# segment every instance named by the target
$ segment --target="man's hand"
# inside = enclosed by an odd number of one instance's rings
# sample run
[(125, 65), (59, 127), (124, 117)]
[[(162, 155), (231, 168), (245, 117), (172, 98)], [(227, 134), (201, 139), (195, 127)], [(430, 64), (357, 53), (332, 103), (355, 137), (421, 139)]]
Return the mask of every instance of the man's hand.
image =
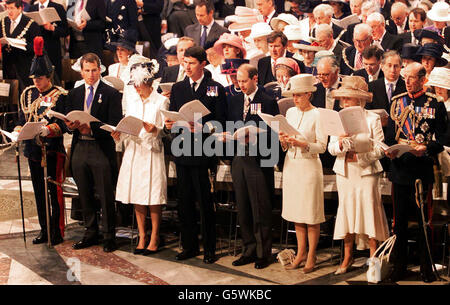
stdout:
[(170, 99), (171, 93), (171, 91), (164, 91), (160, 94)]
[(384, 152), (386, 156), (387, 157), (392, 160), (393, 159), (397, 158), (397, 157), (399, 150), (398, 149), (391, 152), (384, 151)]
[(426, 150), (427, 149), (425, 145), (419, 145), (415, 147), (414, 150), (411, 151), (411, 153), (417, 157), (421, 157), (425, 154)]
[(111, 136), (112, 136), (114, 140), (119, 141), (120, 141), (120, 135), (121, 133), (117, 131), (113, 131), (112, 133), (111, 131)]
[(157, 130), (156, 126), (153, 124), (145, 122), (143, 122), (144, 129), (149, 133), (153, 133), (156, 134)]
[(51, 32), (55, 31), (55, 25), (54, 27), (51, 23), (47, 22), (43, 24), (44, 29), (49, 31), (53, 31)]
[(81, 21), (79, 25), (78, 24), (78, 28), (80, 31), (84, 31), (83, 30), (86, 26), (87, 25), (87, 21), (85, 19), (81, 19)]
[(169, 131), (171, 130), (173, 125), (175, 122), (168, 119), (165, 120), (165, 125), (166, 129), (170, 130)]
[(85, 135), (90, 135), (91, 133), (91, 129), (89, 125), (90, 124), (83, 124), (79, 126), (78, 129), (80, 133), (80, 134)]

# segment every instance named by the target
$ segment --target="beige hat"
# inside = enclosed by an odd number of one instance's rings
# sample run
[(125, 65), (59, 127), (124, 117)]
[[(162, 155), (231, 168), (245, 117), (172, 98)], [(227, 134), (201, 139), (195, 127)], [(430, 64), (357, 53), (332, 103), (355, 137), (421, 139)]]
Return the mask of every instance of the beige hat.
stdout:
[(315, 80), (313, 75), (309, 74), (299, 74), (290, 78), (286, 88), (288, 89), (284, 90), (283, 89), (282, 95), (286, 97), (291, 97), (294, 95), (292, 94), (301, 93), (314, 92), (318, 89), (314, 86)]
[(276, 17), (272, 18), (271, 22), (270, 20), (270, 25), (274, 30), (278, 30), (279, 22), (282, 21), (288, 24), (289, 25), (298, 25), (299, 23), (299, 21), (294, 15), (285, 13), (281, 13)]
[(270, 26), (266, 23), (264, 22), (260, 22), (252, 25), (251, 29), (251, 33), (249, 36), (250, 39), (252, 39), (266, 36), (270, 35), (273, 31)]
[(363, 77), (359, 76), (346, 76), (342, 79), (341, 86), (337, 89), (332, 92), (332, 98), (340, 98), (345, 97), (362, 99), (368, 102), (372, 101), (373, 94), (370, 92), (368, 92), (368, 85)]
[(287, 25), (284, 29), (283, 33), (287, 38), (289, 40), (294, 41), (298, 41), (302, 39), (302, 29), (300, 25)]
[(431, 20), (433, 21), (444, 22), (450, 21), (450, 6), (448, 3), (444, 2), (438, 2), (434, 3), (431, 10), (427, 12), (427, 17)]
[(433, 86), (450, 90), (450, 69), (442, 67), (435, 67), (431, 72), (428, 78), (428, 80), (425, 86)]

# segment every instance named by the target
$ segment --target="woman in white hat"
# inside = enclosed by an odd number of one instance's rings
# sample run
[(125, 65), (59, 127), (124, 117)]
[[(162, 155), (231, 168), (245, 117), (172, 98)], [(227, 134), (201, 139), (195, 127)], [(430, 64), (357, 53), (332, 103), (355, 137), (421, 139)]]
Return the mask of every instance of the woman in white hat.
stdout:
[(279, 31), (284, 32), (285, 27), (288, 25), (299, 25), (299, 21), (294, 15), (285, 13), (281, 13), (276, 17), (272, 18), (271, 22), (270, 20), (270, 25), (274, 31)]
[(288, 40), (287, 49), (288, 51), (294, 54), (292, 57), (298, 60), (302, 60), (303, 59), (298, 52), (298, 51), (293, 45), (294, 43), (298, 43), (302, 38), (302, 30), (300, 26), (298, 25), (288, 25), (284, 28), (283, 35), (284, 33)]
[[(322, 165), (318, 155), (326, 151), (327, 136), (322, 133), (319, 124), (319, 110), (310, 104), (315, 90), (313, 75), (307, 74), (299, 74), (291, 78), (287, 90), (283, 91), (283, 96), (293, 97), (296, 107), (289, 108), (286, 114), (287, 121), (300, 132), (301, 136), (294, 136), (280, 133), (279, 137), (283, 150), (287, 150), (283, 171), (282, 188), (283, 192), (282, 217), (289, 222), (294, 222), (297, 236), (298, 250), (295, 259), (286, 269), (297, 269), (305, 262), (304, 273), (312, 272), (315, 267), (316, 259), (316, 250), (320, 233), (320, 224), (325, 221)], [(309, 247), (307, 252), (307, 243)]]
[(433, 26), (429, 27), (424, 28), (433, 30), (437, 32), (442, 36), (444, 36), (444, 30), (447, 26), (447, 22), (449, 22), (450, 20), (450, 5), (446, 2), (437, 2), (433, 4), (432, 9), (427, 12), (427, 18), (433, 21)]
[[(339, 137), (331, 136), (328, 148), (330, 154), (337, 157), (333, 169), (336, 174), (336, 179), (339, 201), (334, 233), (334, 240), (344, 240), (344, 258), (342, 263), (335, 273), (336, 275), (346, 273), (348, 269), (353, 263), (353, 245), (356, 241), (357, 249), (361, 250), (369, 247), (371, 257), (377, 249), (377, 241), (384, 241), (389, 235), (388, 227), (384, 209), (382, 205), (379, 187), (379, 179), (383, 170), (380, 161), (384, 154), (382, 148), (373, 144), (370, 139), (382, 142), (384, 138), (380, 116), (374, 113), (364, 110), (366, 117), (369, 134), (358, 134), (353, 136), (343, 135)], [(333, 98), (339, 99), (343, 108), (358, 106), (364, 108), (365, 104), (372, 101), (372, 93), (368, 93), (368, 86), (363, 77), (355, 76), (347, 76), (343, 78), (341, 87), (332, 92)]]
[(261, 51), (264, 55), (268, 55), (269, 50), (268, 47), (267, 38), (273, 31), (269, 25), (264, 22), (260, 22), (255, 24), (251, 27), (251, 32), (248, 38), (249, 40), (253, 41), (253, 43), (257, 49)]
[[(134, 204), (139, 234), (139, 242), (133, 254), (149, 255), (157, 252), (161, 244), (159, 233), (162, 209), (162, 205), (166, 204), (166, 197), (167, 181), (164, 157), (164, 149), (160, 132), (163, 128), (163, 117), (161, 109), (168, 109), (169, 102), (167, 98), (159, 94), (152, 86), (155, 76), (159, 69), (159, 66), (155, 59), (149, 62), (134, 64), (131, 69), (130, 85), (133, 85), (139, 97), (138, 100), (128, 101), (127, 116), (133, 116), (144, 121), (143, 125), (138, 137), (128, 135), (115, 131), (110, 134), (117, 142), (127, 139), (123, 160), (119, 173), (116, 191), (116, 200), (125, 204)], [(151, 238), (147, 242), (145, 221), (148, 207), (150, 211), (152, 226)]]

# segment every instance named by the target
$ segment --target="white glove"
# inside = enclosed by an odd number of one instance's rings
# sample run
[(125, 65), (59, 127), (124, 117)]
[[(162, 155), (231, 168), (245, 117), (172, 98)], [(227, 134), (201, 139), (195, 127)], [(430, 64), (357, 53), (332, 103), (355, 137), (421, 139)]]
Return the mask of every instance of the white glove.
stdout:
[(342, 139), (342, 150), (343, 152), (352, 151), (354, 147), (354, 144), (352, 138), (348, 137)]
[(46, 126), (42, 126), (40, 130), (39, 134), (41, 137), (45, 137), (49, 135), (50, 132)]

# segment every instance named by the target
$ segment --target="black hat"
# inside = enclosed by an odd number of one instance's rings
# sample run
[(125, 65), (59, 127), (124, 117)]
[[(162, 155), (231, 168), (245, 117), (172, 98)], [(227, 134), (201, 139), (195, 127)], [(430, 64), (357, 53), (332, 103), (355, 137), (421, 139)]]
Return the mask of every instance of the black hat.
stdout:
[(167, 57), (168, 55), (171, 56), (176, 56), (177, 54), (177, 47), (175, 46), (170, 47), (167, 51), (166, 49), (165, 54)]
[(32, 61), (30, 71), (29, 77), (34, 78), (42, 76), (50, 76), (53, 71), (53, 67), (48, 57), (44, 52), (44, 39), (40, 36), (36, 36), (33, 43), (34, 47), (35, 56)]
[(417, 40), (421, 41), (424, 37), (433, 39), (433, 40), (442, 45), (444, 45), (445, 42), (443, 37), (441, 36), (435, 31), (427, 29), (419, 29), (414, 31), (414, 35)]
[(338, 3), (342, 4), (342, 12), (345, 13), (351, 12), (350, 6), (349, 3), (343, 0), (328, 0), (321, 2), (324, 4), (330, 4), (331, 2)]
[(403, 45), (401, 54), (401, 58), (404, 59), (410, 59), (415, 61), (419, 61), (421, 57), (417, 56), (418, 49), (419, 51), (420, 46), (411, 43), (407, 43)]
[(136, 52), (135, 46), (136, 46), (137, 39), (138, 35), (137, 31), (136, 31), (132, 29), (128, 29), (121, 34), (117, 41), (109, 43), (111, 44), (111, 45), (116, 47), (119, 46), (125, 48), (134, 52)]
[(422, 46), (420, 47), (417, 53), (418, 56), (430, 56), (436, 58), (436, 61), (435, 66), (438, 67), (444, 66), (447, 64), (447, 60), (443, 58), (442, 57), (443, 51), (443, 47), (439, 44), (433, 43), (429, 43)]
[(322, 1), (320, 0), (304, 0), (299, 6), (299, 10), (304, 13), (312, 13), (315, 7), (322, 3)]

